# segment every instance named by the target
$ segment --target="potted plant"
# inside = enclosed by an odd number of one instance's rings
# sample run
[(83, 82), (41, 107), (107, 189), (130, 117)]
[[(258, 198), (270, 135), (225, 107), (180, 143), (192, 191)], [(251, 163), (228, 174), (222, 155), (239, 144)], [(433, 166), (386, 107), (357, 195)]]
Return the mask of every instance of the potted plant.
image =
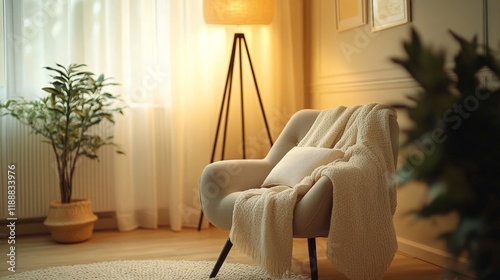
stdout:
[(35, 134), (43, 136), (44, 140), (51, 145), (56, 159), (61, 199), (52, 201), (44, 224), (48, 227), (54, 240), (63, 243), (72, 243), (87, 240), (92, 236), (94, 222), (98, 219), (93, 213), (88, 199), (72, 199), (73, 181), (78, 161), (82, 156), (91, 159), (98, 159), (97, 151), (103, 146), (110, 145), (115, 147), (117, 153), (123, 153), (119, 147), (114, 143), (112, 136), (104, 137), (100, 136), (96, 128), (102, 121), (108, 121), (114, 125), (114, 113), (123, 114), (123, 107), (116, 106), (117, 96), (104, 91), (105, 87), (117, 84), (109, 82), (103, 75), (97, 77), (91, 72), (81, 70), (84, 64), (72, 64), (67, 67), (57, 64), (56, 68), (44, 67), (52, 73), (52, 86), (43, 88), (49, 95), (35, 100), (17, 99), (12, 99), (0, 104), (0, 112), (4, 115), (10, 115), (23, 124), (29, 126)]
[[(393, 58), (394, 62), (404, 67), (422, 89), (417, 96), (412, 95), (413, 105), (395, 104), (395, 107), (406, 109), (415, 125), (406, 132), (408, 137), (404, 147), (408, 147), (405, 164), (396, 172), (396, 177), (403, 183), (413, 180), (423, 181), (428, 188), (428, 202), (416, 212), (417, 217), (424, 218), (453, 212), (458, 214), (458, 223), (455, 229), (440, 235), (446, 242), (448, 251), (456, 258), (464, 255), (469, 261), (470, 269), (478, 279), (500, 279), (500, 117), (500, 63), (487, 48), (481, 52), (476, 37), (469, 41), (451, 32), (461, 49), (455, 56), (452, 72), (445, 68), (445, 52), (435, 50), (428, 46), (423, 45), (417, 32), (413, 29), (410, 41), (404, 43), (407, 58)], [(482, 76), (494, 77), (487, 79)]]

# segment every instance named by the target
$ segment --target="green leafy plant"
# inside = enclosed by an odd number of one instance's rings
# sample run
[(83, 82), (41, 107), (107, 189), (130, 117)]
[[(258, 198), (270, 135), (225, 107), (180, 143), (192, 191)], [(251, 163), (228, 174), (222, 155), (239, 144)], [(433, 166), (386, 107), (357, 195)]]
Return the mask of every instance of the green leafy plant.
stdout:
[(91, 72), (80, 70), (85, 64), (71, 64), (67, 68), (57, 63), (55, 68), (44, 67), (52, 73), (51, 87), (44, 87), (43, 90), (50, 95), (36, 100), (16, 99), (11, 99), (0, 104), (0, 112), (4, 115), (9, 115), (31, 128), (34, 133), (43, 136), (44, 141), (51, 145), (56, 159), (59, 179), (60, 194), (62, 204), (71, 202), (74, 175), (77, 162), (82, 156), (92, 159), (98, 159), (97, 150), (106, 145), (111, 145), (115, 147), (117, 153), (124, 153), (113, 141), (113, 136), (101, 137), (96, 128), (104, 120), (114, 124), (114, 113), (123, 114), (123, 107), (116, 106), (117, 96), (104, 91), (105, 87), (117, 84), (109, 82), (102, 74), (97, 77)]
[(476, 37), (469, 41), (452, 32), (450, 33), (460, 46), (460, 51), (454, 56), (454, 66), (451, 72), (447, 70), (445, 53), (423, 45), (416, 31), (412, 30), (411, 41), (403, 43), (407, 58), (394, 58), (393, 61), (403, 67), (421, 87), (421, 91), (416, 95), (409, 96), (414, 105), (394, 104), (395, 107), (406, 109), (415, 125), (406, 132), (408, 137), (404, 144), (407, 154), (405, 164), (396, 172), (396, 177), (403, 183), (413, 180), (423, 181), (428, 188), (428, 202), (415, 214), (422, 218), (454, 212), (459, 216), (458, 224), (454, 230), (443, 233), (440, 237), (446, 241), (448, 251), (457, 258), (464, 255), (468, 258), (471, 269), (478, 279), (500, 279), (500, 105), (500, 89), (498, 82), (489, 84), (481, 81), (480, 75), (488, 74), (498, 81), (500, 77), (500, 64), (489, 50), (481, 54)]

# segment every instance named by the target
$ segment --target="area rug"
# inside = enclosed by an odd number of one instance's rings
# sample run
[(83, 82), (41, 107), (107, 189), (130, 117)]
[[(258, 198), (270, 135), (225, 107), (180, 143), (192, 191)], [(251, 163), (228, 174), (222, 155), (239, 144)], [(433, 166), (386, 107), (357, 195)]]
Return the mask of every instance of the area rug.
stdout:
[[(125, 280), (164, 279), (183, 280), (209, 279), (209, 275), (214, 265), (214, 262), (202, 261), (181, 261), (159, 260), (139, 260), (137, 261), (120, 261), (102, 262), (89, 264), (65, 266), (54, 267), (24, 272), (16, 273), (0, 279), (5, 280), (9, 279), (37, 280), (79, 279)], [(259, 279), (271, 279), (265, 271), (258, 267), (241, 264), (224, 263), (215, 279), (220, 279), (235, 280), (240, 279), (244, 280)], [(310, 279), (307, 277), (293, 274), (288, 278), (281, 279), (303, 280)]]

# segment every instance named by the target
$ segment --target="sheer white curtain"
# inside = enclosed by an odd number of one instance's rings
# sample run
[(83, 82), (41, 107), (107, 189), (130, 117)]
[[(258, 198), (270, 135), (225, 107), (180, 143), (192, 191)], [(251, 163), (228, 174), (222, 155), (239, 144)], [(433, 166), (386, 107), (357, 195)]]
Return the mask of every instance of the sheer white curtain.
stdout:
[[(272, 135), (275, 139), (292, 113), (304, 106), (303, 59), (303, 0), (275, 0), (275, 17), (273, 23), (267, 26), (231, 27), (204, 24), (201, 0), (5, 0), (5, 80), (7, 91), (1, 92), (0, 99), (18, 96), (33, 97), (42, 94), (39, 89), (47, 84), (47, 73), (41, 69), (56, 62), (66, 65), (70, 63), (85, 63), (91, 71), (113, 77), (120, 85), (112, 90), (122, 96), (128, 107), (124, 116), (119, 118), (114, 129), (116, 142), (121, 144), (126, 152), (125, 156), (115, 156), (113, 171), (116, 212), (119, 230), (130, 230), (140, 227), (153, 228), (168, 224), (172, 230), (181, 230), (183, 226), (197, 227), (200, 210), (198, 191), (198, 179), (204, 166), (209, 162), (234, 32), (244, 32), (247, 38)], [(247, 147), (251, 152), (248, 157), (263, 157), (268, 149), (258, 107), (254, 101), (248, 101), (245, 111), (249, 114), (255, 113), (256, 117), (247, 117), (251, 131), (247, 134)], [(228, 143), (227, 157), (239, 157), (239, 128), (230, 133), (236, 134), (233, 141)], [(245, 76), (251, 75), (246, 69)], [(251, 85), (250, 79), (244, 84)]]

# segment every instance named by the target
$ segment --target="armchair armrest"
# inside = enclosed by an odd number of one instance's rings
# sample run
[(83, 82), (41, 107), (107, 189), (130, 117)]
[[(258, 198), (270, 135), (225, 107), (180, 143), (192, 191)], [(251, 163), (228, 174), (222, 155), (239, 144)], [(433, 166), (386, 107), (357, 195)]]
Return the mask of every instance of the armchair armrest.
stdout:
[(294, 210), (294, 218), (293, 227), (294, 237), (298, 237), (309, 238), (319, 236), (325, 237), (328, 236), (329, 231), (333, 200), (333, 182), (326, 176), (322, 176), (300, 200), (297, 204)]
[(214, 162), (206, 166), (202, 173), (200, 180), (200, 196), (203, 213), (207, 216), (211, 223), (220, 228), (227, 230), (231, 228), (232, 220), (232, 214), (235, 200), (241, 192), (248, 189), (260, 187), (267, 176), (274, 166), (267, 159), (244, 159), (242, 160), (227, 160)]

